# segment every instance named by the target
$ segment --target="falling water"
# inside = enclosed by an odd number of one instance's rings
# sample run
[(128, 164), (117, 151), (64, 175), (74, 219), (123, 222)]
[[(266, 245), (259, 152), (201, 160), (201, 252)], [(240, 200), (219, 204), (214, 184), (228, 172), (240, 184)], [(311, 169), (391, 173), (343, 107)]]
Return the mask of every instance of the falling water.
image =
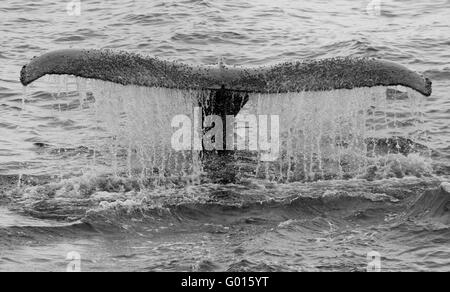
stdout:
[(164, 182), (168, 179), (178, 178), (193, 183), (201, 173), (201, 167), (198, 151), (175, 151), (170, 143), (174, 129), (171, 124), (174, 117), (178, 115), (185, 115), (193, 119), (193, 110), (198, 92), (192, 91), (173, 90), (161, 88), (151, 88), (131, 86), (124, 86), (92, 80), (86, 82), (78, 78), (77, 85), (83, 94), (88, 94), (88, 90), (91, 90), (95, 99), (95, 103), (92, 109), (96, 119), (97, 127), (103, 130), (107, 134), (105, 139), (97, 139), (96, 144), (96, 158), (107, 158), (114, 175), (136, 177), (143, 181), (154, 179), (157, 182)]
[[(280, 153), (277, 161), (265, 162), (260, 159), (262, 151), (245, 151), (254, 156), (254, 163), (245, 174), (275, 181), (306, 181), (330, 179), (346, 179), (366, 176), (371, 172), (387, 172), (387, 168), (401, 156), (402, 146), (405, 142), (426, 143), (423, 125), (423, 97), (419, 94), (401, 87), (387, 90), (383, 87), (346, 90), (276, 94), (252, 94), (241, 113), (259, 115), (278, 115), (280, 119)], [(73, 81), (58, 76), (54, 81), (57, 85), (56, 99), (64, 92), (76, 92), (79, 111), (89, 111), (92, 120), (86, 121), (101, 134), (91, 138), (92, 155), (89, 169), (98, 172), (107, 170), (117, 176), (132, 177), (144, 183), (165, 183), (169, 180), (179, 179), (188, 183), (197, 183), (204, 172), (200, 151), (175, 151), (171, 144), (171, 139), (175, 130), (172, 126), (172, 119), (178, 115), (185, 115), (194, 120), (194, 107), (198, 105), (198, 95), (208, 96), (210, 94), (196, 91), (126, 86), (100, 81), (77, 78)], [(249, 131), (259, 131), (250, 127)]]
[[(345, 179), (365, 176), (372, 170), (380, 171), (388, 166), (387, 162), (391, 154), (401, 155), (401, 144), (412, 142), (425, 143), (423, 125), (422, 96), (408, 89), (404, 92), (383, 87), (361, 88), (350, 90), (335, 90), (331, 91), (278, 94), (257, 94), (252, 96), (245, 110), (248, 113), (280, 115), (281, 154), (277, 162), (265, 168), (265, 172), (258, 175), (278, 181), (302, 181), (328, 179)], [(386, 145), (385, 149), (381, 149), (380, 145)], [(271, 168), (270, 174), (266, 171)]]

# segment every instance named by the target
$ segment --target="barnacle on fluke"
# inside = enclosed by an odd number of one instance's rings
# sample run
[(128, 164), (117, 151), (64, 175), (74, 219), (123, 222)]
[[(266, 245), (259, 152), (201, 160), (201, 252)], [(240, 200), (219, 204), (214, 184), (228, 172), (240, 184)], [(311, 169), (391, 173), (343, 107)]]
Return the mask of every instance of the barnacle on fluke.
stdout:
[(189, 65), (178, 62), (171, 62), (152, 57), (148, 57), (122, 51), (102, 50), (69, 49), (54, 51), (33, 59), (28, 65), (24, 66), (21, 72), (21, 81), (23, 85), (27, 85), (47, 74), (64, 74), (87, 78), (98, 79), (126, 85), (130, 85), (184, 89), (208, 89), (213, 90), (224, 89), (238, 92), (275, 93), (309, 91), (319, 91), (339, 89), (350, 89), (360, 87), (366, 87), (400, 85), (411, 88), (426, 96), (431, 95), (431, 81), (427, 78), (400, 65), (389, 61), (370, 58), (335, 58), (319, 60), (289, 62), (271, 66), (250, 67), (204, 66)]

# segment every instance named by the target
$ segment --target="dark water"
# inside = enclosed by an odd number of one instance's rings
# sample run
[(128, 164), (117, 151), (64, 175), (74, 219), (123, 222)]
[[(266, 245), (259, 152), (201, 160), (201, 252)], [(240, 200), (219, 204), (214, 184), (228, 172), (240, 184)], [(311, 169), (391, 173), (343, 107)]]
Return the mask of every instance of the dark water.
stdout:
[[(380, 15), (367, 14), (366, 7), (369, 1), (264, 1), (117, 1), (82, 1), (81, 15), (68, 16), (65, 1), (11, 1), (0, 3), (2, 48), (0, 52), (0, 203), (0, 270), (65, 271), (70, 261), (66, 257), (73, 251), (81, 256), (82, 270), (89, 271), (247, 271), (365, 271), (369, 263), (367, 254), (374, 251), (380, 254), (382, 271), (450, 271), (450, 188), (448, 184), (450, 172), (450, 103), (448, 97), (450, 86), (450, 21), (450, 1), (382, 1)], [(234, 157), (240, 177), (232, 183), (217, 183), (215, 179), (200, 178), (194, 182), (184, 177), (157, 183), (144, 181), (141, 176), (125, 175), (120, 168), (128, 162), (119, 154), (110, 160), (111, 133), (115, 127), (99, 127), (98, 118), (108, 122), (114, 114), (114, 105), (98, 109), (106, 85), (101, 85), (84, 99), (79, 96), (80, 87), (62, 78), (56, 87), (51, 79), (40, 80), (24, 92), (18, 80), (21, 66), (34, 56), (50, 50), (70, 47), (122, 49), (197, 64), (216, 63), (220, 55), (230, 64), (255, 65), (298, 59), (343, 56), (375, 56), (398, 62), (433, 79), (433, 95), (428, 98), (421, 97), (419, 121), (412, 123), (411, 108), (401, 100), (392, 101), (387, 105), (395, 118), (392, 127), (371, 129), (372, 136), (415, 138), (424, 150), (419, 153), (391, 154), (380, 146), (376, 164), (380, 169), (366, 168), (356, 175), (281, 179), (268, 171), (260, 175), (253, 174), (259, 163), (245, 157)], [(219, 164), (213, 175), (224, 176), (235, 170), (228, 168), (229, 163)], [(135, 99), (136, 89), (124, 88), (124, 96)], [(326, 97), (317, 95), (316, 100), (332, 104)], [(363, 100), (372, 92), (358, 92)], [(132, 137), (143, 137), (136, 129)]]

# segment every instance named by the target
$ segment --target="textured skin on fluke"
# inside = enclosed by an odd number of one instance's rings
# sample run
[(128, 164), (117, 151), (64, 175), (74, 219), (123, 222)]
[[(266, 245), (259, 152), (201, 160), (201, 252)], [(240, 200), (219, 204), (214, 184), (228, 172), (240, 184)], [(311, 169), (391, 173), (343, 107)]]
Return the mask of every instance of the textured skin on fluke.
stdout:
[(319, 60), (289, 62), (271, 66), (250, 67), (202, 66), (189, 65), (179, 62), (171, 62), (152, 57), (147, 57), (137, 54), (120, 51), (104, 50), (69, 49), (50, 52), (33, 59), (22, 68), (20, 79), (23, 85), (27, 85), (47, 74), (68, 75), (103, 80), (125, 85), (133, 85), (151, 87), (161, 87), (183, 89), (208, 89), (215, 90), (223, 88), (235, 91), (262, 93), (276, 93), (310, 91), (321, 91), (339, 89), (351, 89), (359, 87), (390, 86), (399, 85), (411, 88), (426, 96), (431, 95), (431, 81), (419, 74), (410, 70), (403, 66), (389, 61), (369, 58), (335, 58)]

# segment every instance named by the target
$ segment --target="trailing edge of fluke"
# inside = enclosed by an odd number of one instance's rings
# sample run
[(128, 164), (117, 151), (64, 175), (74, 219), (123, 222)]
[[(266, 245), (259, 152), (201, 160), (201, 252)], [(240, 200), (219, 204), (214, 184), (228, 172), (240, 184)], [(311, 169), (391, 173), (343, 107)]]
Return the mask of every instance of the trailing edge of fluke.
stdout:
[(351, 89), (361, 87), (388, 86), (402, 85), (413, 89), (426, 96), (430, 96), (432, 91), (432, 82), (427, 78), (401, 65), (385, 60), (369, 58), (333, 58), (320, 60), (287, 62), (271, 66), (250, 67), (204, 66), (189, 65), (179, 62), (171, 62), (152, 57), (148, 57), (126, 52), (109, 50), (67, 49), (50, 52), (34, 58), (22, 68), (20, 80), (23, 85), (27, 85), (47, 74), (70, 75), (112, 82), (124, 85), (133, 85), (151, 87), (161, 87), (183, 89), (208, 89), (212, 90), (227, 89), (234, 91), (261, 93), (277, 93), (311, 91), (322, 91), (338, 89)]

